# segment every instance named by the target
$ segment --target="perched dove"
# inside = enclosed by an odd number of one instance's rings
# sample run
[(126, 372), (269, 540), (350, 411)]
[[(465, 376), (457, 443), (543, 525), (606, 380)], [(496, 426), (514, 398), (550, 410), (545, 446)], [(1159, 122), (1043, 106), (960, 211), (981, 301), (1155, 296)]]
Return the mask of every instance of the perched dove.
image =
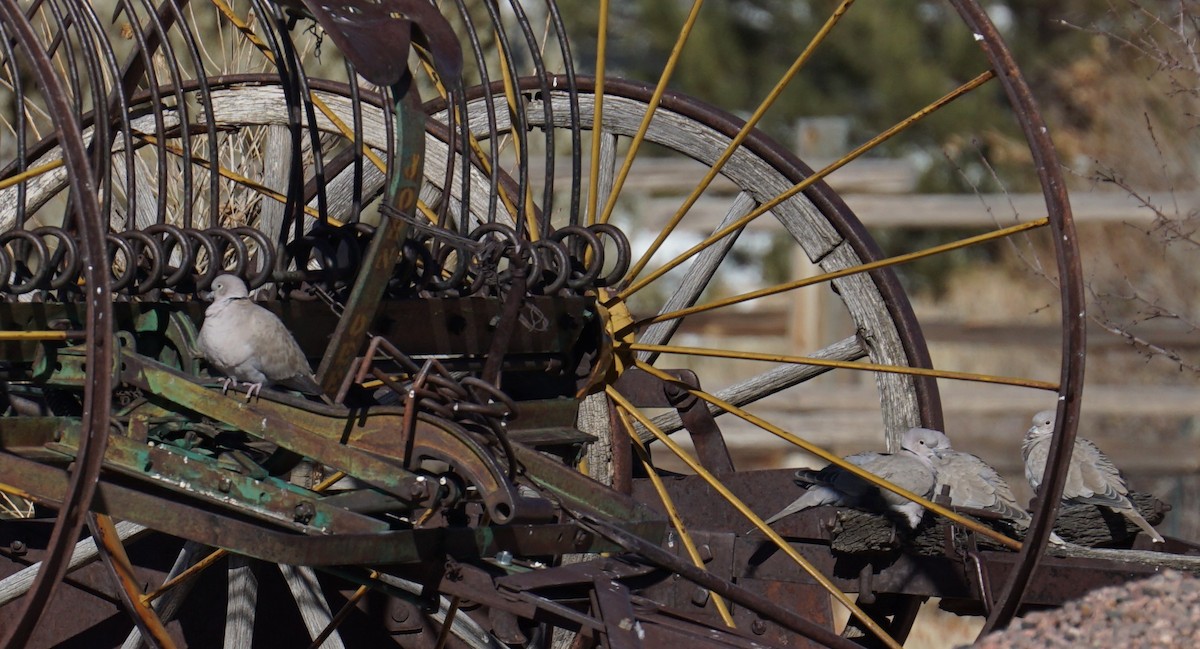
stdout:
[(951, 503), (956, 506), (993, 512), (1023, 529), (1028, 527), (1032, 517), (1017, 501), (1006, 481), (991, 466), (975, 455), (953, 449), (949, 439), (943, 432), (926, 429), (912, 429), (924, 431), (935, 440), (931, 460), (937, 473), (937, 482), (933, 493), (941, 493), (943, 485), (948, 485)]
[[(1067, 478), (1061, 497), (1063, 502), (1087, 503), (1104, 507), (1120, 514), (1140, 528), (1157, 543), (1163, 543), (1164, 539), (1139, 513), (1127, 497), (1128, 489), (1112, 461), (1091, 441), (1077, 437), (1072, 451)], [(1032, 425), (1026, 434), (1022, 446), (1026, 477), (1035, 492), (1039, 489), (1049, 453), (1056, 415), (1055, 411), (1043, 411), (1033, 416)]]
[(276, 384), (308, 394), (319, 395), (321, 390), (301, 349), (291, 334), (277, 316), (250, 300), (246, 284), (235, 275), (223, 274), (212, 281), (213, 303), (205, 310), (205, 319), (199, 334), (199, 351), (212, 366), (227, 376), (224, 386), (225, 390), (240, 381), (247, 386), (247, 401), (263, 387)]
[[(916, 528), (924, 516), (924, 507), (889, 491), (874, 486), (855, 475), (835, 465), (830, 465), (810, 476), (816, 483), (799, 498), (764, 522), (769, 524), (798, 511), (822, 505), (869, 506), (881, 503), (891, 510), (901, 515), (910, 528)], [(845, 460), (900, 487), (923, 497), (931, 497), (936, 481), (936, 474), (930, 459), (933, 444), (937, 441), (924, 429), (914, 429), (904, 433), (901, 452), (894, 454), (865, 452), (847, 456)]]

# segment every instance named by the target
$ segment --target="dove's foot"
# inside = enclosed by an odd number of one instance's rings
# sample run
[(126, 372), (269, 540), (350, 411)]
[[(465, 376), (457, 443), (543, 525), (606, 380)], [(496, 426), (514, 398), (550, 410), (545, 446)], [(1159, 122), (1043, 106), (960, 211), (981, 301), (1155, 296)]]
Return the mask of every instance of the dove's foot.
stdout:
[(222, 395), (227, 394), (227, 393), (231, 386), (233, 386), (236, 384), (236, 380), (231, 377), (226, 377), (222, 382)]
[(247, 386), (246, 397), (246, 401), (248, 402), (255, 396), (259, 395), (264, 383), (256, 383), (244, 382), (243, 385)]

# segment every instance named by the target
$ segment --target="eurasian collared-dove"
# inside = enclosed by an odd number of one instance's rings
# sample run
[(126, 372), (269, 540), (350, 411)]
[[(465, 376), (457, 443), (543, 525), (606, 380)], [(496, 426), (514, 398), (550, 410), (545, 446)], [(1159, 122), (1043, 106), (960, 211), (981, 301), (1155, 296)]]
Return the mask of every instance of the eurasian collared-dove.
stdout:
[(1030, 514), (1020, 506), (1007, 483), (991, 466), (975, 455), (953, 449), (948, 436), (941, 432), (928, 429), (913, 429), (923, 430), (936, 441), (932, 447), (933, 451), (931, 459), (937, 473), (937, 483), (934, 490), (935, 495), (941, 492), (944, 485), (949, 485), (949, 496), (953, 505), (996, 513), (1021, 528), (1027, 528), (1031, 520)]
[[(798, 511), (821, 505), (837, 505), (867, 507), (882, 505), (901, 515), (910, 528), (916, 528), (924, 516), (924, 507), (890, 491), (876, 487), (836, 465), (830, 465), (810, 475), (815, 483), (802, 496), (774, 515), (764, 521), (769, 524)], [(923, 497), (931, 496), (936, 480), (936, 474), (930, 460), (931, 446), (937, 441), (923, 429), (915, 429), (904, 433), (900, 453), (892, 454), (865, 452), (847, 456), (845, 460), (900, 487)]]
[(274, 314), (250, 300), (246, 284), (235, 275), (223, 274), (212, 280), (213, 302), (205, 311), (205, 319), (198, 338), (199, 351), (212, 366), (227, 376), (224, 386), (225, 390), (238, 381), (247, 385), (247, 401), (264, 386), (277, 384), (309, 394), (320, 395), (321, 390), (301, 349), (286, 327)]
[[(1138, 526), (1157, 543), (1163, 543), (1164, 539), (1140, 514), (1127, 497), (1128, 489), (1112, 461), (1091, 441), (1076, 437), (1066, 481), (1062, 494), (1062, 501), (1091, 504), (1105, 507), (1120, 514)], [(1056, 417), (1055, 411), (1043, 411), (1033, 416), (1032, 425), (1026, 434), (1022, 446), (1026, 477), (1035, 492), (1039, 489), (1047, 460)]]

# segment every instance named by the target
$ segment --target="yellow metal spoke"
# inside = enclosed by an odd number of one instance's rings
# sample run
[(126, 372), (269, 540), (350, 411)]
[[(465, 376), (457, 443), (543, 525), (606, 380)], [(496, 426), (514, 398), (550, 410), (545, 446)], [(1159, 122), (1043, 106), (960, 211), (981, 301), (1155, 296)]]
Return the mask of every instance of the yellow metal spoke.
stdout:
[(593, 111), (587, 215), (587, 223), (591, 225), (597, 222), (598, 185), (600, 160), (600, 147), (603, 128), (603, 105), (609, 5), (609, 0), (599, 0), (599, 24), (597, 32), (597, 44), (593, 98)]
[(737, 220), (722, 228), (640, 280), (632, 284), (619, 293), (619, 297), (626, 299), (631, 295), (728, 235), (740, 229), (769, 210), (808, 188), (828, 175), (910, 127), (917, 122), (992, 79), (996, 74), (989, 70), (913, 114), (819, 171)]
[(931, 377), (1015, 386), (1053, 391), (1057, 391), (1059, 387), (1057, 383), (1020, 378), (1006, 377), (914, 367), (880, 364), (857, 361), (845, 361), (798, 356), (728, 350), (721, 350), (680, 346), (631, 343), (626, 347), (632, 351), (642, 351), (683, 355), (796, 364)]
[(171, 579), (166, 581), (156, 589), (141, 596), (142, 603), (148, 604), (178, 585), (190, 579), (215, 563), (226, 555), (229, 551), (222, 549), (218, 549)]
[[(325, 627), (309, 645), (309, 649), (318, 649), (356, 608), (358, 603), (371, 589), (369, 583), (362, 585), (353, 593)], [(368, 582), (375, 581), (380, 573), (372, 569), (368, 578)]]
[(136, 616), (140, 622), (139, 627), (153, 641), (153, 645), (165, 649), (174, 649), (175, 645), (157, 613), (142, 596), (139, 580), (133, 569), (112, 519), (104, 514), (90, 514), (93, 525), (94, 538), (99, 550), (103, 550), (108, 558), (107, 562), (120, 588), (126, 593), (131, 614)]
[[(808, 441), (784, 430), (732, 404), (701, 390), (695, 389), (664, 372), (641, 361), (636, 361), (637, 367), (661, 379), (685, 389), (691, 394), (772, 434), (855, 475), (871, 484), (913, 501), (961, 526), (994, 540), (1015, 551), (1021, 550), (1021, 543), (975, 521), (880, 478)], [(656, 431), (647, 426), (652, 434)]]
[(626, 276), (629, 280), (635, 279), (642, 271), (667, 238), (686, 215), (762, 118), (810, 58), (817, 48), (825, 39), (855, 0), (843, 0), (830, 17), (780, 79), (775, 86), (747, 121), (672, 218), (663, 228), (654, 241), (631, 269)]
[(716, 309), (852, 275), (908, 262), (1014, 235), (1018, 233), (1046, 226), (1050, 220), (1044, 217), (1040, 219), (918, 251), (846, 268), (730, 297), (645, 318), (636, 322), (639, 327)]
[(638, 130), (632, 139), (624, 161), (617, 175), (612, 189), (606, 200), (605, 207), (599, 219), (600, 223), (607, 223), (610, 219), (618, 197), (647, 131), (680, 57), (684, 46), (698, 17), (703, 0), (694, 0), (690, 13), (686, 19), (675, 44), (664, 67), (659, 80)]
[(0, 331), (0, 342), (5, 341), (39, 340), (48, 341), (59, 341), (66, 340), (70, 338), (81, 338), (86, 336), (81, 332), (74, 332), (58, 330), (47, 330), (43, 331)]
[(687, 453), (672, 439), (659, 429), (610, 384), (605, 390), (619, 409), (629, 413), (689, 467), (787, 555), (844, 606), (883, 642), (892, 649), (900, 649), (900, 645), (821, 572), (789, 544), (786, 540), (760, 518), (740, 499), (702, 465)]
[(0, 190), (4, 189), (63, 166), (64, 160), (60, 159), (28, 169), (25, 171), (7, 178), (0, 180)]
[[(672, 524), (678, 532), (681, 540), (694, 565), (701, 570), (707, 570), (700, 554), (661, 478), (652, 466), (648, 449), (638, 436), (627, 412), (618, 408), (618, 414), (626, 431), (634, 442), (635, 448), (641, 462), (667, 512)], [(737, 628), (725, 600), (715, 593), (711, 593), (711, 598), (721, 617), (728, 627)]]

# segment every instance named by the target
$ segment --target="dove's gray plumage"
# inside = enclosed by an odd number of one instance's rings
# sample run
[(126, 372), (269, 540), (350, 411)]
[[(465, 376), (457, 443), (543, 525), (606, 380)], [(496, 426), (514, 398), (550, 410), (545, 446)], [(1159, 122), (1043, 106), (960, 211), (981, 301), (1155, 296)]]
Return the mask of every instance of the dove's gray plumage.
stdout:
[[(1113, 462), (1091, 441), (1076, 437), (1065, 485), (1062, 494), (1062, 501), (1098, 505), (1109, 509), (1120, 514), (1139, 527), (1157, 543), (1163, 543), (1164, 539), (1140, 514), (1127, 496), (1128, 490)], [(1031, 427), (1026, 434), (1022, 447), (1026, 477), (1035, 492), (1039, 489), (1049, 453), (1056, 415), (1055, 411), (1043, 411), (1034, 416)]]
[[(765, 521), (769, 524), (798, 511), (823, 505), (869, 506), (877, 499), (889, 509), (902, 515), (909, 528), (915, 528), (924, 516), (924, 508), (919, 504), (886, 490), (880, 489), (836, 465), (830, 465), (817, 472), (808, 474), (815, 483), (799, 498)], [(931, 446), (936, 441), (924, 433), (910, 431), (902, 437), (901, 452), (894, 454), (865, 452), (847, 456), (845, 460), (900, 487), (924, 497), (931, 496), (936, 480), (936, 474), (930, 460)]]
[(241, 278), (224, 273), (213, 280), (213, 303), (205, 310), (205, 319), (198, 338), (199, 351), (211, 365), (231, 379), (248, 384), (247, 399), (263, 387), (277, 384), (309, 394), (320, 395), (321, 390), (301, 349), (286, 327), (274, 314), (250, 300), (247, 287)]
[(1031, 520), (1030, 514), (1020, 506), (1006, 481), (991, 466), (975, 455), (953, 449), (949, 439), (944, 433), (922, 428), (938, 441), (933, 447), (932, 461), (937, 473), (937, 483), (934, 490), (935, 494), (941, 493), (943, 485), (948, 485), (951, 503), (956, 506), (981, 510), (995, 513), (1022, 528), (1027, 528)]

